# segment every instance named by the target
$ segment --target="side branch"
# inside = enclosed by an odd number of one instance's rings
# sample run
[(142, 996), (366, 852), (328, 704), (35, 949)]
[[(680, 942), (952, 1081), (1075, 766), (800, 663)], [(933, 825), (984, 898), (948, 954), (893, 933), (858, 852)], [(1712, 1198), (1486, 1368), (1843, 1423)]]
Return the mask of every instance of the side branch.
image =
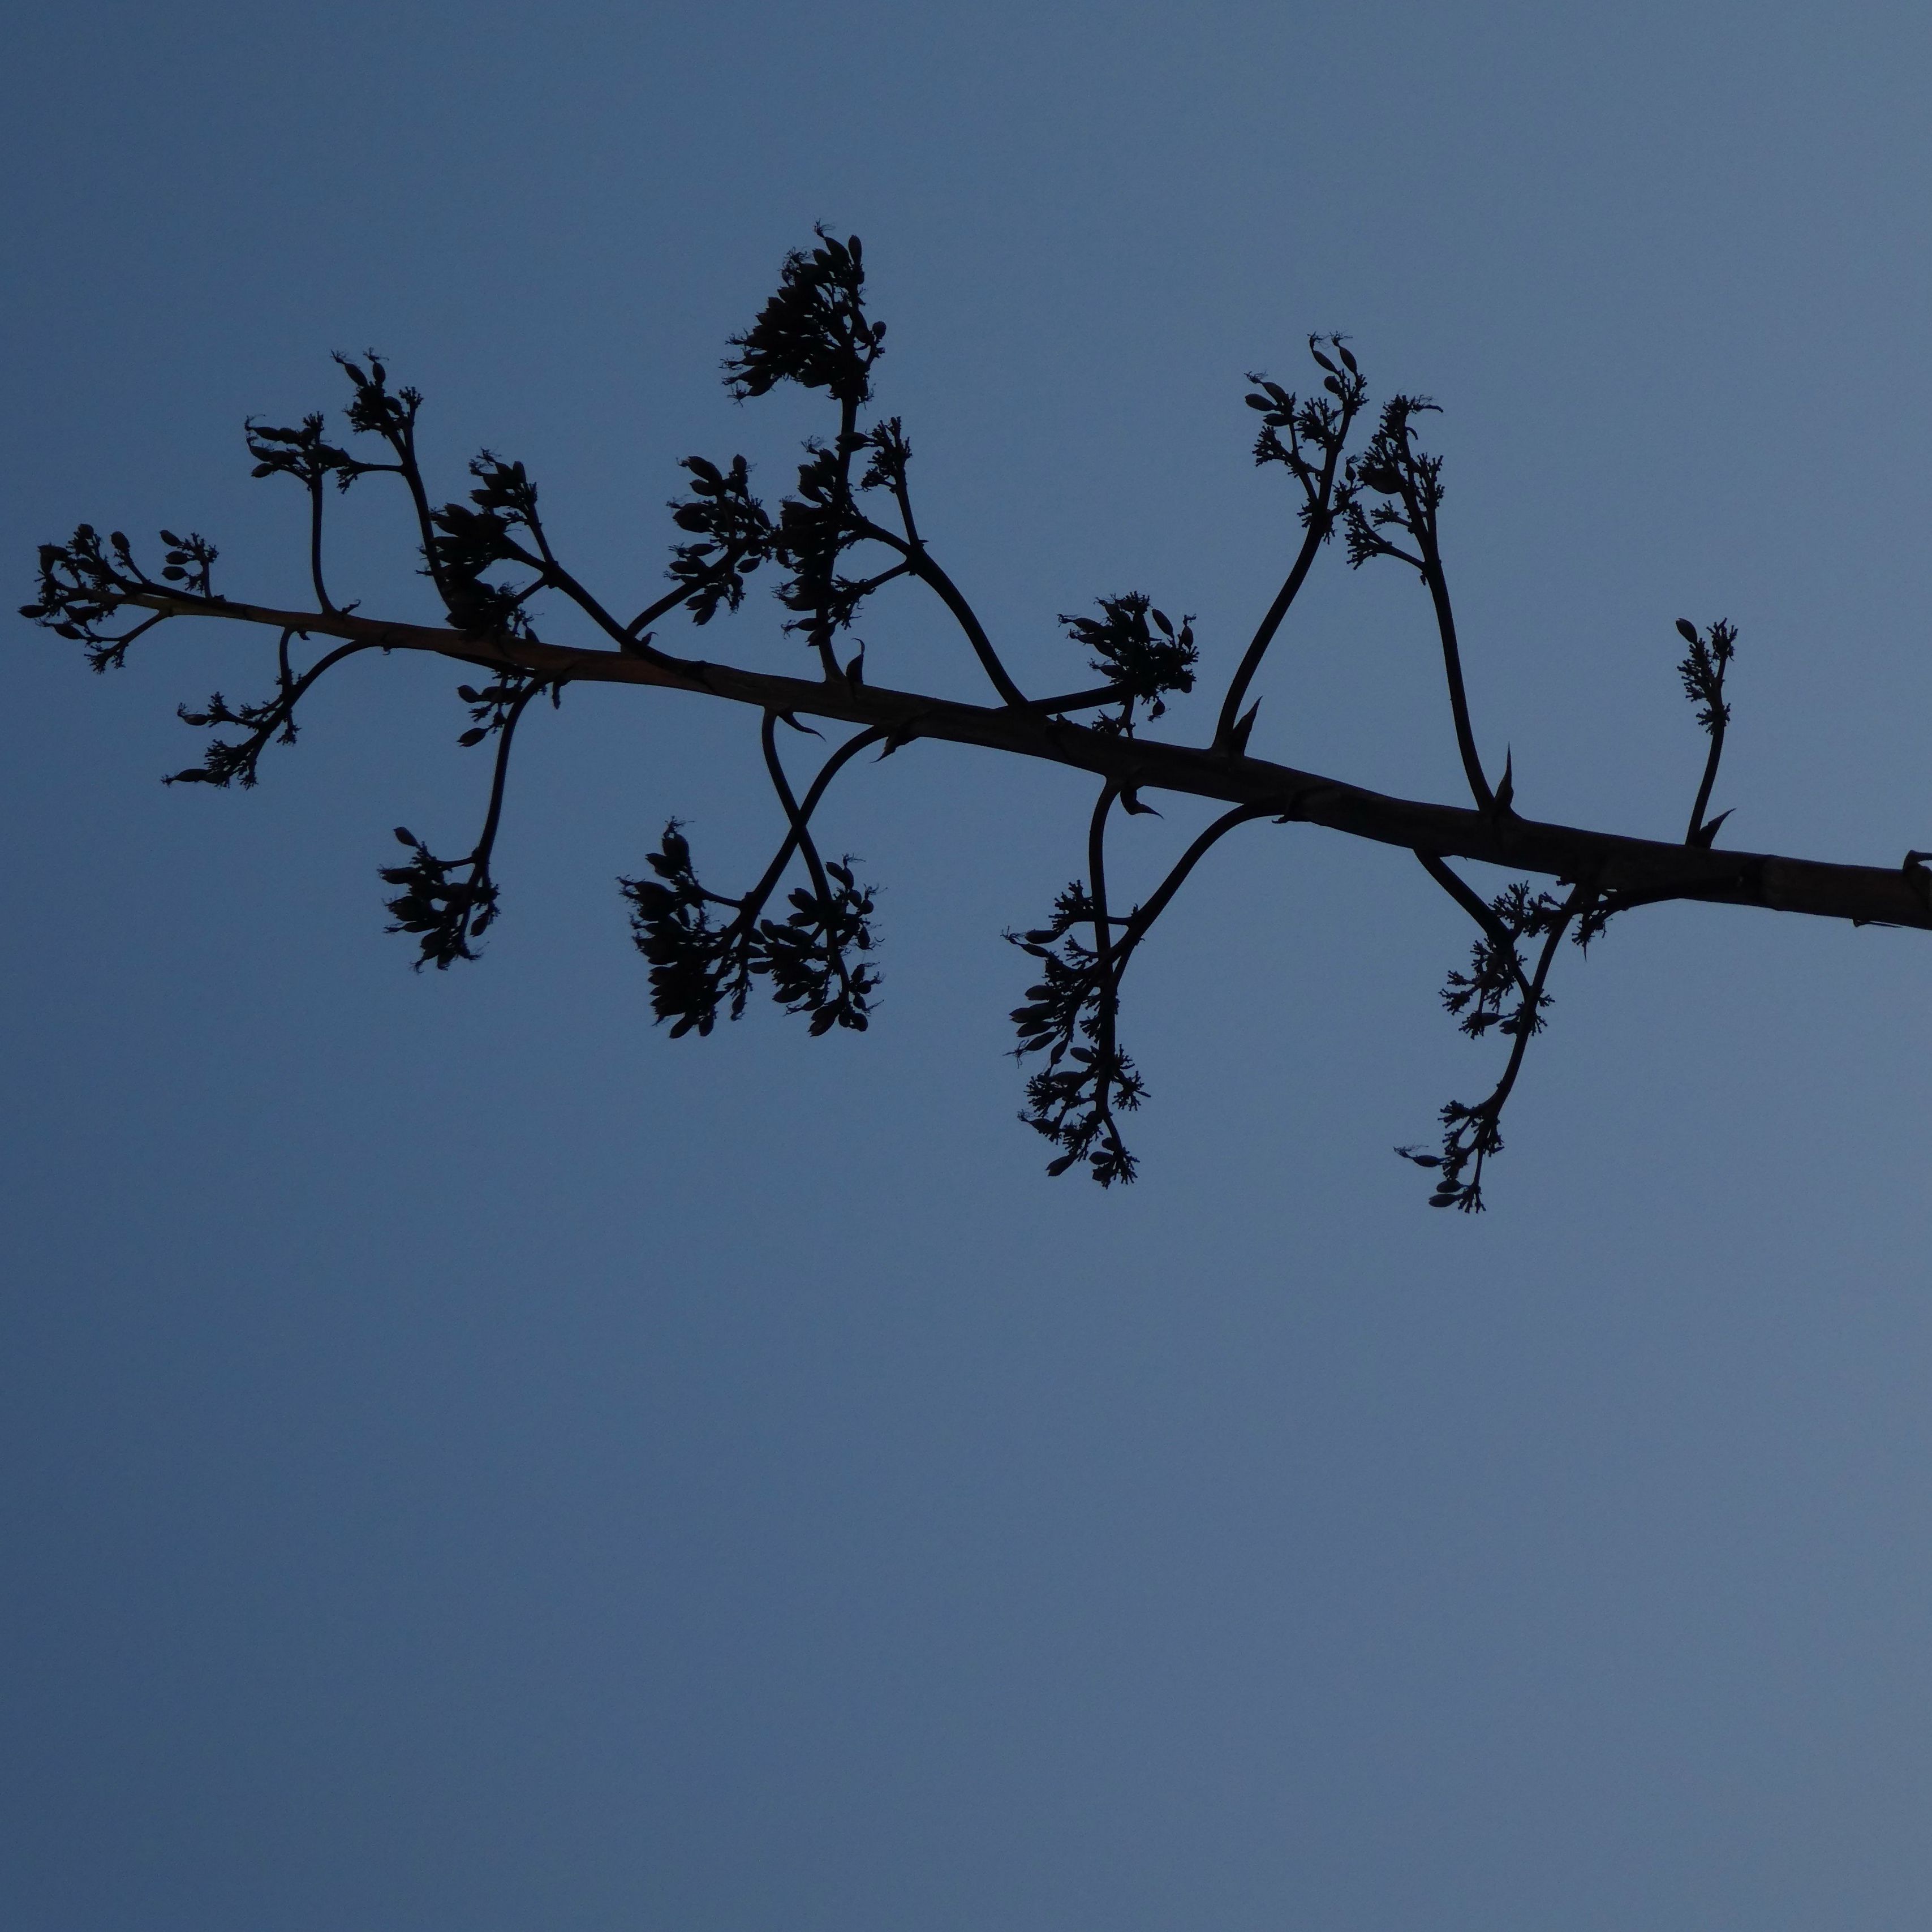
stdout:
[(1200, 860), (1225, 836), (1238, 826), (1268, 815), (1268, 806), (1238, 806), (1214, 820), (1197, 836), (1171, 868), (1156, 891), (1125, 922), (1125, 929), (1117, 947), (1116, 977), (1124, 968), (1132, 953), (1168, 905)]
[[(1480, 928), (1501, 956), (1515, 958), (1512, 939), (1491, 907), (1441, 859), (1430, 853), (1419, 851), (1416, 855), (1428, 874)], [(1530, 991), (1529, 982), (1517, 965), (1513, 975), (1520, 991), (1528, 998)]]
[(988, 678), (1009, 706), (1023, 707), (1029, 702), (1007, 671), (974, 608), (948, 574), (936, 562), (916, 537), (904, 540), (869, 520), (860, 520), (860, 534), (896, 552), (903, 560), (903, 568), (934, 592), (958, 624)]
[(452, 630), (340, 614), (322, 614), (153, 591), (121, 600), (168, 616), (214, 617), (441, 655), (464, 662), (576, 682), (652, 686), (884, 729), (898, 743), (922, 736), (970, 744), (1087, 771), (1127, 788), (1171, 791), (1242, 806), (1440, 859), (1458, 858), (1593, 885), (1622, 904), (1685, 898), (1932, 931), (1932, 874), (1918, 862), (1892, 868), (1700, 848), (1390, 796), (1312, 772), (1247, 757), (1228, 758), (1208, 749), (1094, 731), (1034, 709), (990, 708), (868, 685), (786, 677), (699, 661), (665, 664), (626, 653), (550, 645), (532, 638), (473, 638)]

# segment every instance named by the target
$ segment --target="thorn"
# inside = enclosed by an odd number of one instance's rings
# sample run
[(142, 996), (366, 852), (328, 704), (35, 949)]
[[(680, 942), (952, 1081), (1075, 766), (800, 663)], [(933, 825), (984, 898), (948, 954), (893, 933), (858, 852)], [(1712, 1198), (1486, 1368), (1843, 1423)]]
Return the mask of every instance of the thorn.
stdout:
[(1511, 813), (1514, 794), (1513, 748), (1506, 749), (1505, 771), (1494, 796), (1494, 810), (1498, 816)]
[(865, 656), (863, 645), (844, 668), (844, 676), (848, 682), (856, 685), (862, 685)]
[(1230, 757), (1238, 758), (1246, 756), (1246, 748), (1259, 709), (1261, 700), (1258, 699), (1236, 724), (1229, 736), (1228, 748)]
[(1120, 795), (1120, 800), (1123, 809), (1130, 815), (1162, 815), (1156, 809), (1142, 802), (1138, 797), (1137, 787), (1130, 786), (1123, 789)]
[(792, 711), (786, 710), (776, 713), (780, 719), (794, 730), (803, 734), (823, 736), (823, 734), (814, 728), (802, 724)]
[(1707, 849), (1711, 847), (1718, 830), (1735, 809), (1731, 808), (1720, 814), (1696, 830), (1687, 842), (1693, 846)]

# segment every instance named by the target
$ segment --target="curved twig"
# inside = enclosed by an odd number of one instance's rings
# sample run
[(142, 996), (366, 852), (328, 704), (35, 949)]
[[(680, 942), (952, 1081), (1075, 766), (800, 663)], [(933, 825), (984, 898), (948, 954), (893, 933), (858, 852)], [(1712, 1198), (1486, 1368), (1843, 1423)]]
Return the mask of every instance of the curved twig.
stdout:
[(1257, 628), (1225, 695), (1216, 722), (1214, 742), (1218, 748), (1231, 744), (1244, 700), (1275, 636), (1334, 527), (1333, 501), (1335, 482), (1355, 410), (1345, 406), (1338, 430), (1329, 444), (1317, 485), (1310, 492), (1304, 538), (1288, 575)]
[(1422, 574), (1430, 596), (1438, 631), (1459, 754), (1478, 809), (1489, 814), (1496, 809), (1496, 797), (1488, 782), (1475, 745), (1461, 664), (1455, 621), (1436, 537), (1433, 512), (1429, 514), (1427, 542)]
[[(754, 920), (775, 890), (793, 855), (800, 847), (800, 825), (807, 825), (837, 773), (860, 752), (888, 736), (885, 728), (874, 726), (858, 734), (830, 754), (802, 800), (788, 812), (788, 831), (778, 851), (756, 885), (740, 901), (718, 901), (740, 908), (740, 924)], [(776, 754), (775, 741), (766, 755)], [(782, 802), (787, 798), (787, 791), (780, 790)]]
[[(1471, 918), (1507, 958), (1516, 958), (1513, 940), (1490, 906), (1441, 859), (1432, 854), (1419, 850), (1414, 854), (1426, 872)], [(1514, 974), (1520, 990), (1526, 998), (1531, 988), (1518, 963)]]
[(935, 592), (958, 623), (992, 682), (1006, 705), (1024, 709), (1030, 702), (1006, 670), (976, 612), (948, 574), (932, 558), (922, 544), (902, 538), (868, 519), (860, 516), (856, 524), (861, 534), (899, 553), (914, 574)]
[[(833, 900), (830, 884), (806, 820), (788, 782), (776, 742), (776, 728), (780, 713), (768, 710), (764, 714), (761, 728), (761, 742), (767, 770), (811, 876), (818, 903), (829, 919)], [(852, 991), (850, 975), (842, 948), (831, 943), (828, 932), (826, 952), (829, 962), (838, 973), (842, 988), (849, 998)]]
[(1168, 905), (1199, 860), (1227, 833), (1242, 824), (1276, 815), (1271, 806), (1239, 806), (1218, 818), (1198, 835), (1173, 866), (1156, 891), (1126, 922), (1127, 928), (1116, 948), (1116, 984), (1138, 945)]

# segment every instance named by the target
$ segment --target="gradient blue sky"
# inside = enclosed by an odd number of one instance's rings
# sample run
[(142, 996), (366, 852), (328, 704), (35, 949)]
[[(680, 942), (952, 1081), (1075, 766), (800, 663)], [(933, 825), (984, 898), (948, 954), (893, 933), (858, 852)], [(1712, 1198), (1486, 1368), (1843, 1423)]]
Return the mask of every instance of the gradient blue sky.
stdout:
[[(414, 976), (378, 901), (398, 820), (453, 846), (474, 824), (480, 783), (446, 668), (358, 661), (251, 795), (163, 790), (190, 739), (176, 701), (266, 683), (259, 644), (160, 632), (123, 675), (10, 618), (1, 1920), (23, 1932), (1538, 1932), (1916, 1927), (1932, 1892), (1932, 954), (1924, 937), (1673, 908), (1565, 961), (1481, 1220), (1431, 1214), (1392, 1144), (1479, 1089), (1494, 1057), (1460, 1039), (1435, 1003), (1461, 916), (1400, 855), (1304, 828), (1251, 831), (1204, 868), (1137, 970), (1124, 1036), (1153, 1088), (1125, 1195), (1041, 1174), (1004, 1017), (1025, 981), (1003, 928), (1080, 870), (1087, 788), (1066, 775), (923, 746), (853, 773), (826, 821), (882, 886), (886, 995), (874, 1030), (808, 1041), (773, 1010), (706, 1042), (650, 1022), (614, 887), (670, 814), (686, 818), (707, 872), (746, 872), (776, 837), (752, 724), (726, 706), (575, 690), (531, 721), (501, 851), (506, 913), (485, 962)], [(1288, 538), (1280, 480), (1248, 463), (1244, 370), (1293, 378), (1298, 338), (1350, 330), (1378, 393), (1420, 388), (1444, 404), (1450, 549), (1480, 734), (1523, 810), (1670, 836), (1702, 754), (1676, 685), (1678, 616), (1741, 626), (1726, 838), (1760, 848), (1887, 863), (1932, 841), (1925, 608), (1931, 19), (1922, 7), (132, 5), (16, 10), (4, 130), (8, 391), (2, 530), (17, 594), (33, 546), (80, 520), (194, 526), (224, 548), (224, 584), (298, 590), (294, 493), (250, 483), (239, 440), (250, 412), (277, 418), (339, 400), (328, 352), (373, 343), (429, 395), (424, 437), (450, 488), (479, 444), (524, 458), (584, 574), (620, 600), (657, 582), (676, 458), (743, 449), (781, 487), (815, 415), (794, 398), (740, 410), (715, 380), (781, 258), (820, 218), (862, 234), (890, 325), (880, 400), (906, 418), (925, 522), (1024, 676), (1061, 684), (1078, 662), (1051, 621), (1130, 587), (1196, 613), (1210, 672), (1231, 664)], [(1454, 800), (1460, 782), (1420, 598), (1327, 559), (1266, 677), (1257, 749), (1367, 782)], [(344, 592), (410, 615), (427, 609), (403, 532), (371, 494), (344, 524)], [(970, 667), (908, 596), (868, 622), (875, 677), (965, 692)], [(706, 648), (778, 668), (795, 662), (762, 598)], [(1194, 820), (1136, 821), (1125, 875), (1148, 877)]]

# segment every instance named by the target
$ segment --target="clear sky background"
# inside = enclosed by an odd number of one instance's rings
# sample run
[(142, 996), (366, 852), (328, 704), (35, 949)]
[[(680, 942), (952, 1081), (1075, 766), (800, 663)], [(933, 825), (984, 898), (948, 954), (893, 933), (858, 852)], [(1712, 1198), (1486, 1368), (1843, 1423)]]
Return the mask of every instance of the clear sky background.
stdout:
[[(248, 795), (158, 787), (196, 754), (177, 700), (269, 682), (260, 640), (158, 633), (124, 674), (8, 616), (1, 1918), (22, 1932), (1538, 1932), (1921, 1927), (1932, 1888), (1932, 952), (1924, 935), (1664, 908), (1562, 962), (1490, 1213), (1432, 1214), (1390, 1150), (1487, 1087), (1493, 1048), (1471, 1045), (1438, 1010), (1462, 917), (1405, 857), (1303, 826), (1230, 842), (1145, 951), (1124, 1035), (1153, 1094), (1138, 1186), (1112, 1194), (1041, 1174), (1005, 1015), (1027, 982), (1003, 929), (1084, 868), (1084, 780), (922, 746), (855, 771), (826, 808), (881, 890), (886, 993), (873, 1031), (814, 1041), (768, 1004), (708, 1042), (670, 1042), (651, 1019), (616, 887), (674, 812), (710, 876), (748, 878), (777, 836), (754, 718), (650, 692), (572, 691), (526, 732), (502, 845), (506, 910), (483, 964), (413, 976), (379, 901), (400, 820), (448, 849), (480, 808), (454, 672), (358, 661)], [(746, 451), (771, 496), (820, 416), (801, 398), (736, 407), (717, 362), (815, 219), (860, 232), (889, 322), (880, 400), (905, 417), (924, 522), (1024, 680), (1082, 677), (1052, 620), (1140, 587), (1197, 614), (1211, 687), (1283, 568), (1292, 533), (1282, 481), (1249, 459), (1243, 371), (1298, 376), (1310, 329), (1347, 328), (1377, 393), (1419, 389), (1450, 463), (1448, 543), (1479, 733), (1534, 815), (1676, 836), (1704, 741), (1673, 675), (1674, 619), (1738, 623), (1728, 843), (1880, 864), (1931, 842), (1931, 20), (1922, 6), (118, 4), (14, 9), (3, 129), (9, 610), (30, 588), (34, 544), (82, 519), (203, 530), (231, 594), (299, 595), (301, 506), (284, 485), (250, 483), (239, 436), (341, 399), (328, 352), (378, 346), (428, 395), (425, 442), (448, 491), (486, 442), (530, 464), (581, 572), (615, 601), (661, 583), (678, 457)], [(1424, 600), (1394, 572), (1324, 562), (1264, 680), (1256, 748), (1413, 795), (1460, 795)], [(405, 532), (373, 489), (351, 499), (339, 574), (366, 609), (427, 616)], [(884, 601), (866, 625), (878, 680), (973, 694), (972, 668), (934, 610)], [(706, 651), (768, 668), (802, 656), (761, 592)], [(1134, 821), (1120, 861), (1131, 892), (1200, 814)]]

